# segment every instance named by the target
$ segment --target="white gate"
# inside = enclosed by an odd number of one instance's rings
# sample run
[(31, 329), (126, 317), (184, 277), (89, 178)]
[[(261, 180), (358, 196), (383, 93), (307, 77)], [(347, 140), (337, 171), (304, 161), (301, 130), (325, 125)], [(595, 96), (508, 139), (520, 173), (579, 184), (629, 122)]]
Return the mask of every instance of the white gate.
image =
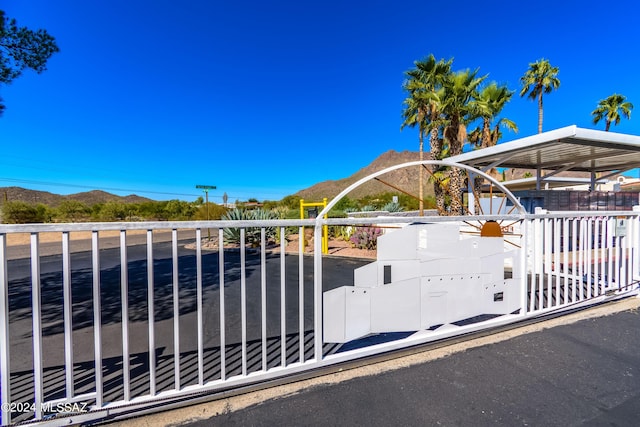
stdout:
[[(516, 213), (455, 217), (428, 217), (324, 218), (324, 214), (349, 190), (386, 172), (382, 171), (364, 179), (333, 200), (315, 220), (173, 222), (0, 225), (0, 381), (3, 425), (24, 420), (56, 425), (130, 416), (195, 399), (215, 398), (216, 393), (260, 384), (366, 356), (386, 352), (638, 293), (639, 212), (589, 212), (527, 214), (501, 185), (478, 171), (459, 166), (490, 181), (510, 202)], [(475, 280), (451, 274), (452, 261), (434, 257), (427, 244), (431, 230), (455, 227), (459, 238), (445, 237), (469, 249), (464, 274), (473, 275), (475, 266), (492, 265), (476, 275), (491, 289), (484, 293), (492, 299), (478, 313), (457, 306), (455, 315), (445, 311), (441, 321), (427, 308), (427, 320), (412, 328), (380, 322), (352, 340), (330, 342), (322, 337), (327, 323), (324, 314), (324, 293), (346, 285), (356, 291), (373, 270), (372, 262), (321, 255), (322, 226), (393, 226), (403, 229), (433, 227), (415, 234), (416, 259), (412, 267), (429, 265), (428, 274), (418, 276), (446, 278), (475, 295)], [(397, 258), (392, 265), (379, 264), (376, 277), (391, 302), (398, 294), (388, 291), (400, 276), (416, 292), (449, 292), (448, 288), (415, 286), (415, 277), (405, 277)], [(480, 262), (472, 252), (483, 245), (475, 228), (489, 220), (503, 224), (504, 242)], [(307, 255), (302, 237), (293, 252), (282, 237), (275, 246), (268, 246), (266, 237), (275, 229), (281, 237), (293, 231), (304, 237), (304, 227), (314, 227), (314, 256)], [(240, 237), (237, 247), (225, 243), (225, 230), (237, 230)], [(29, 236), (28, 245), (16, 245), (12, 240), (23, 232)], [(427, 161), (407, 163), (387, 170), (433, 164)], [(214, 243), (204, 241), (202, 231), (210, 228)], [(452, 294), (449, 300), (460, 306), (466, 299)], [(57, 236), (57, 243), (44, 242), (51, 232)], [(506, 310), (487, 313), (502, 303)], [(516, 291), (515, 301), (506, 293)]]

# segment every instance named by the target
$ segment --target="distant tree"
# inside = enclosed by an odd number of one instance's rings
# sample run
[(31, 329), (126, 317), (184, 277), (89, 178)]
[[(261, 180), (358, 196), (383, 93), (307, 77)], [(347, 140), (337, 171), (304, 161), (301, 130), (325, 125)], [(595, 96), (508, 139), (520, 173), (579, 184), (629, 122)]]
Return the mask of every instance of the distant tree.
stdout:
[(137, 204), (137, 215), (145, 220), (157, 220), (164, 219), (164, 208), (167, 202), (149, 201), (148, 201)]
[[(16, 20), (7, 18), (4, 11), (0, 10), (0, 84), (9, 84), (16, 78), (20, 76), (25, 68), (31, 69), (37, 73), (45, 72), (48, 59), (59, 50), (54, 38), (44, 28), (34, 31), (24, 27), (18, 27)], [(0, 115), (5, 108), (0, 97)]]
[(193, 205), (187, 202), (175, 199), (168, 201), (164, 209), (166, 213), (167, 219), (172, 220), (187, 220), (192, 219), (195, 213), (196, 209)]
[(548, 60), (543, 58), (534, 63), (529, 63), (529, 68), (521, 78), (522, 89), (519, 96), (523, 97), (528, 94), (528, 98), (538, 101), (538, 133), (542, 133), (543, 115), (543, 94), (548, 94), (557, 89), (560, 85), (560, 81), (557, 76), (560, 68), (551, 66)]
[[(223, 206), (217, 204), (209, 201), (209, 210), (208, 214), (210, 220), (218, 220), (227, 213), (228, 209)], [(199, 220), (207, 220), (207, 205), (203, 205), (196, 209), (192, 219)]]
[(11, 224), (40, 223), (48, 222), (49, 218), (49, 209), (43, 204), (34, 205), (21, 201), (13, 201), (11, 202), (4, 202), (2, 205), (2, 219), (3, 223)]
[(89, 218), (91, 210), (87, 205), (79, 201), (75, 200), (63, 200), (60, 204), (55, 210), (55, 216), (56, 220), (67, 222), (73, 222), (85, 220)]
[(281, 200), (281, 204), (291, 209), (299, 209), (301, 197), (296, 195), (288, 195)]
[(598, 124), (601, 120), (605, 120), (605, 131), (609, 131), (611, 124), (618, 125), (621, 119), (621, 116), (629, 120), (634, 105), (627, 101), (625, 95), (614, 94), (599, 102), (597, 108), (591, 113), (593, 116), (593, 123)]
[(98, 206), (97, 212), (94, 211), (94, 215), (96, 215), (100, 221), (123, 221), (127, 218), (128, 214), (127, 206), (123, 203), (115, 201), (109, 201)]

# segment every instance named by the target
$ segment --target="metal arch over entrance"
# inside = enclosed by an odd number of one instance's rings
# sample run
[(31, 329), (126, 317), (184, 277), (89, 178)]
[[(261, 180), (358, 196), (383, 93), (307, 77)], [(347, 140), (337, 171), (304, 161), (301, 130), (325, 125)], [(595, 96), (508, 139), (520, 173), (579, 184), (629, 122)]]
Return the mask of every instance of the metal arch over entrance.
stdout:
[(316, 220), (316, 227), (320, 224), (322, 218), (344, 197), (352, 191), (365, 183), (389, 172), (414, 166), (438, 165), (459, 168), (467, 171), (474, 175), (485, 178), (503, 192), (509, 201), (510, 200), (517, 209), (519, 213), (526, 214), (526, 210), (520, 203), (518, 199), (503, 185), (494, 178), (482, 171), (468, 165), (444, 160), (424, 160), (399, 164), (376, 172), (368, 176), (361, 179), (348, 187), (331, 200), (318, 216)]

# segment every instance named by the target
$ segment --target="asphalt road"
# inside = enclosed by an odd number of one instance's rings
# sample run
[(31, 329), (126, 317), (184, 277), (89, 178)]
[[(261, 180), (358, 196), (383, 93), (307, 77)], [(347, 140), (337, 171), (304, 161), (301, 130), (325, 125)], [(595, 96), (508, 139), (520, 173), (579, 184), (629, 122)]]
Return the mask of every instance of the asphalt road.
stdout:
[[(508, 340), (472, 348), (438, 359), (399, 369), (331, 384), (318, 385), (238, 410), (225, 411), (214, 417), (191, 422), (167, 417), (177, 424), (195, 427), (214, 426), (539, 426), (638, 426), (640, 420), (640, 316), (636, 303), (635, 308), (606, 316), (588, 319), (517, 336)], [(198, 416), (194, 408), (192, 416)]]

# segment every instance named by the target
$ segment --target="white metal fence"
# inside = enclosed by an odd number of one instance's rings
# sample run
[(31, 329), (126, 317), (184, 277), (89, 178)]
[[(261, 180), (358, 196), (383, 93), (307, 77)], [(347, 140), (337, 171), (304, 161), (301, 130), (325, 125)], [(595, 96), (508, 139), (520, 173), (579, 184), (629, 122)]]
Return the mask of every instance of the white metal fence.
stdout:
[[(407, 333), (350, 346), (323, 342), (323, 291), (353, 283), (353, 270), (369, 261), (321, 255), (321, 227), (449, 222), (473, 226), (487, 217), (446, 217), (241, 221), (125, 223), (34, 225), (0, 225), (0, 373), (2, 424), (31, 420), (57, 425), (128, 415), (185, 399), (267, 381), (350, 360), (428, 342), (637, 293), (639, 229), (638, 211), (520, 215), (494, 217), (509, 224), (504, 246), (520, 248), (511, 268), (521, 270), (519, 311), (506, 315), (482, 317), (464, 324)], [(314, 256), (306, 255), (303, 237), (293, 251), (281, 237), (290, 233), (305, 234), (303, 226), (314, 229)], [(236, 229), (241, 239), (238, 245), (225, 244), (224, 229)], [(275, 229), (280, 243), (267, 247), (267, 236)], [(27, 246), (13, 240), (21, 232), (29, 236)], [(46, 233), (57, 233), (59, 242), (45, 243)], [(87, 233), (86, 239), (74, 238)]]

